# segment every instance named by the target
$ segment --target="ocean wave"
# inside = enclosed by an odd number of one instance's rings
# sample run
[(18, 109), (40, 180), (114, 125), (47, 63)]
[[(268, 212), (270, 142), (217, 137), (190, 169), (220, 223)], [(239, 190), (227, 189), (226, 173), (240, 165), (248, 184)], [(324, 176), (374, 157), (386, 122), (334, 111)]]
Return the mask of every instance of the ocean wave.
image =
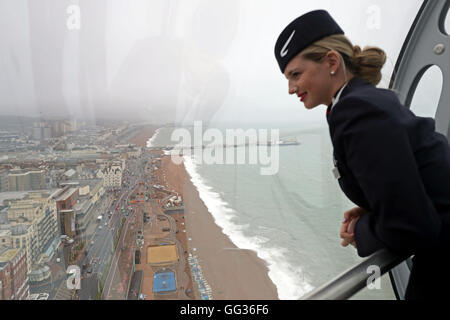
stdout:
[(224, 234), (228, 236), (235, 246), (242, 249), (247, 249), (256, 252), (257, 256), (266, 262), (269, 270), (269, 277), (277, 288), (279, 299), (285, 300), (298, 299), (315, 288), (309, 284), (300, 267), (290, 264), (286, 259), (289, 255), (289, 249), (266, 245), (271, 242), (267, 237), (255, 236), (251, 237), (244, 235), (244, 231), (249, 229), (249, 225), (241, 225), (234, 222), (237, 217), (237, 212), (231, 208), (229, 204), (223, 200), (220, 193), (214, 191), (212, 187), (208, 185), (204, 178), (198, 173), (198, 166), (192, 158), (186, 156), (183, 157), (186, 170), (190, 176), (193, 184), (197, 189), (202, 200), (212, 215), (216, 224), (221, 228)]
[(162, 129), (163, 128), (158, 128), (153, 135), (147, 142), (147, 148), (156, 147), (153, 144), (155, 141), (157, 137), (160, 133), (160, 132)]

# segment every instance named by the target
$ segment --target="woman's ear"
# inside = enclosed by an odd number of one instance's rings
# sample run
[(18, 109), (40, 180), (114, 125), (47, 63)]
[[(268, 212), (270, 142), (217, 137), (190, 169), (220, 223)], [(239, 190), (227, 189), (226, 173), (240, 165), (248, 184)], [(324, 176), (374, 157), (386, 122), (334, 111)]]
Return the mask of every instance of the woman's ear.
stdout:
[(328, 52), (326, 56), (326, 62), (331, 71), (337, 72), (337, 71), (340, 67), (341, 62), (340, 57), (340, 56), (336, 51), (332, 50)]

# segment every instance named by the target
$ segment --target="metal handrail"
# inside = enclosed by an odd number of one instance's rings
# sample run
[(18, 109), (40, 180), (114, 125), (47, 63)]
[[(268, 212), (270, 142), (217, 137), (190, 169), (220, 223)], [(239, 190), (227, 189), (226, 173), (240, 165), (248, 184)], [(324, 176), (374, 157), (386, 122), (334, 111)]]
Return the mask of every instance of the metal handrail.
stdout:
[(399, 256), (385, 249), (383, 249), (375, 253), (361, 263), (351, 268), (327, 283), (302, 297), (301, 300), (344, 300), (348, 299), (365, 287), (369, 278), (375, 276), (369, 267), (374, 266), (378, 267), (380, 271), (379, 277), (380, 277), (387, 272), (408, 258), (410, 256)]

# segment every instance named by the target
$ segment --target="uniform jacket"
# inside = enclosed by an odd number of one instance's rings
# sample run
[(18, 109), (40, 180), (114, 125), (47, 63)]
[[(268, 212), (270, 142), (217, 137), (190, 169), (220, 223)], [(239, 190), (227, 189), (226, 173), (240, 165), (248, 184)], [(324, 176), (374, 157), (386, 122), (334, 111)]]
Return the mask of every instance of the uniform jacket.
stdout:
[(379, 89), (357, 77), (350, 80), (333, 108), (329, 107), (327, 116), (334, 152), (335, 165), (339, 172), (339, 186), (350, 200), (369, 212), (359, 219), (355, 227), (355, 239), (359, 256), (366, 257), (383, 248), (402, 254), (419, 255), (444, 250), (450, 255), (450, 166), (450, 148), (445, 136), (436, 132), (434, 119), (419, 117), (401, 104), (396, 94), (392, 90)]

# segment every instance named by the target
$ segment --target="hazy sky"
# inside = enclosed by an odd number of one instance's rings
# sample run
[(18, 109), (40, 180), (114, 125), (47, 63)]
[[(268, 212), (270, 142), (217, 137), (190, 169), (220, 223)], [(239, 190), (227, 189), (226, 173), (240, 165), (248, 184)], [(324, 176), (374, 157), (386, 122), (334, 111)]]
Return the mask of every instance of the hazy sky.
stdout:
[(347, 0), (313, 1), (291, 0), (72, 0), (0, 0), (0, 114), (47, 115), (93, 118), (109, 117), (126, 118), (133, 117), (154, 122), (204, 120), (229, 121), (237, 123), (258, 122), (323, 122), (325, 109), (321, 107), (311, 111), (306, 110), (296, 97), (288, 96), (287, 81), (279, 71), (273, 52), (275, 41), (286, 25), (302, 14), (314, 9), (327, 9), (340, 25), (354, 44), (379, 46), (386, 50), (389, 58), (381, 86), (386, 88), (405, 37), (422, 2), (418, 0)]

